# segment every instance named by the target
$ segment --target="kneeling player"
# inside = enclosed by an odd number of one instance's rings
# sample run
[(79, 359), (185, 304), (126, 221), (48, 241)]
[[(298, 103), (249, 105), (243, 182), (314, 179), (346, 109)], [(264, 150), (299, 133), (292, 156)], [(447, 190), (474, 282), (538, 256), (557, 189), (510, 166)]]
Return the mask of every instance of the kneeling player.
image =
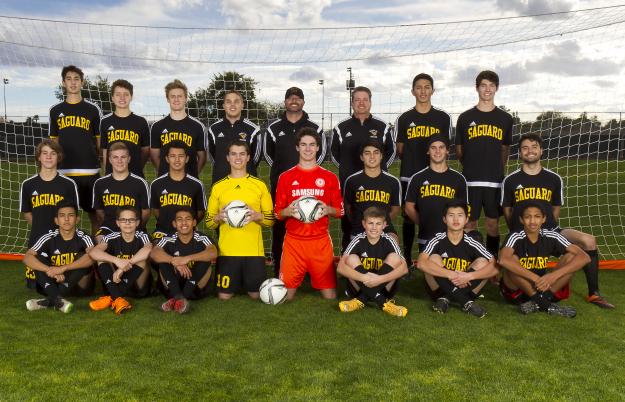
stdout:
[(364, 210), (362, 224), (366, 232), (358, 235), (349, 243), (337, 267), (337, 271), (348, 280), (356, 295), (352, 300), (339, 302), (339, 309), (343, 312), (351, 312), (363, 308), (368, 301), (373, 301), (381, 309), (391, 315), (402, 317), (407, 315), (407, 308), (395, 305), (392, 299), (397, 290), (397, 279), (407, 274), (408, 270), (406, 262), (401, 253), (399, 246), (391, 234), (383, 233), (387, 224), (385, 211), (376, 207), (370, 207)]
[(474, 302), (485, 283), (487, 278), (494, 276), (497, 272), (493, 256), (485, 249), (483, 245), (464, 233), (464, 228), (468, 221), (468, 206), (464, 200), (453, 199), (445, 205), (443, 219), (447, 228), (446, 232), (437, 233), (428, 243), (423, 252), (419, 255), (417, 268), (424, 272), (427, 286), (431, 296), (436, 299), (433, 310), (440, 313), (447, 313), (451, 301), (458, 303), (465, 312), (480, 318), (486, 316), (486, 310)]
[(76, 225), (79, 220), (77, 206), (70, 202), (62, 201), (57, 204), (57, 211), (54, 221), (59, 228), (40, 237), (26, 253), (23, 259), (23, 263), (35, 271), (35, 278), (41, 291), (47, 297), (43, 299), (32, 299), (27, 301), (26, 306), (29, 311), (54, 307), (65, 313), (69, 313), (73, 308), (73, 304), (63, 298), (71, 293), (75, 288), (79, 288), (77, 293), (84, 293), (85, 289), (92, 288), (93, 276), (91, 267), (94, 261), (87, 254), (93, 246), (93, 240), (86, 234), (76, 229)]
[(137, 229), (141, 223), (137, 210), (129, 206), (124, 206), (117, 209), (116, 224), (120, 231), (111, 233), (103, 237), (101, 242), (90, 251), (90, 256), (98, 262), (97, 270), (102, 281), (109, 294), (89, 303), (90, 308), (95, 311), (111, 308), (118, 315), (132, 307), (125, 297), (129, 296), (144, 297), (149, 294), (151, 278), (149, 267), (147, 267), (147, 260), (152, 249), (152, 245), (147, 234)]
[(158, 266), (159, 273), (164, 289), (164, 293), (168, 300), (160, 306), (164, 312), (175, 311), (181, 314), (189, 311), (188, 299), (197, 299), (205, 296), (211, 272), (210, 267), (211, 261), (217, 257), (217, 249), (208, 237), (195, 230), (197, 223), (192, 210), (186, 206), (176, 212), (174, 221), (172, 223), (177, 232), (173, 236), (162, 238), (151, 252), (151, 258)]
[[(499, 264), (505, 268), (501, 289), (502, 295), (509, 301), (518, 304), (521, 312), (527, 314), (539, 311), (545, 311), (551, 314), (573, 318), (576, 314), (575, 308), (562, 306), (553, 302), (568, 298), (570, 280), (574, 272), (579, 270), (590, 262), (590, 257), (579, 247), (571, 243), (556, 231), (541, 229), (546, 220), (546, 214), (539, 204), (530, 201), (521, 209), (520, 218), (523, 225), (523, 230), (510, 233), (500, 253)], [(547, 263), (551, 256), (558, 257), (562, 256), (554, 269), (548, 272)]]

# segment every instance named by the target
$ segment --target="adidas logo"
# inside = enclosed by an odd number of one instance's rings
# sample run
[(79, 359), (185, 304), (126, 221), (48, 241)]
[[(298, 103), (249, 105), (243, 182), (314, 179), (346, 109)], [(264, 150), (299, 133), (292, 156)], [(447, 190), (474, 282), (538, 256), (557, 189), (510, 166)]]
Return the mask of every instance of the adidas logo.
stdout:
[(61, 254), (59, 250), (57, 249), (52, 253), (56, 255), (57, 255)]
[(179, 251), (175, 251), (174, 254), (174, 256), (179, 256), (180, 254), (180, 252)]
[(168, 194), (167, 190), (165, 189), (160, 193), (163, 194)]
[(523, 187), (520, 183), (516, 188), (517, 189), (523, 189)]
[(345, 138), (350, 137), (352, 136), (351, 132), (348, 132), (345, 136)]
[(415, 127), (416, 126), (414, 122), (411, 122), (409, 126), (410, 127)]
[(281, 132), (277, 135), (280, 137), (280, 136), (284, 136), (286, 134), (282, 131), (279, 131)]
[(238, 185), (234, 188), (236, 189), (240, 189), (241, 188), (240, 185)]
[(64, 113), (61, 112), (59, 115), (59, 117), (64, 117), (65, 116)]
[(292, 182), (292, 186), (299, 185), (299, 182), (296, 180)]
[(443, 258), (448, 258), (448, 254), (445, 252), (440, 256)]
[(105, 189), (103, 193), (106, 194), (110, 194), (109, 190), (107, 189)]
[(191, 285), (196, 285), (196, 281), (191, 281), (190, 279), (189, 283), (193, 284)]
[(171, 282), (168, 280), (166, 280), (166, 286), (168, 286)]
[(128, 279), (126, 278), (125, 278), (122, 280), (126, 283), (128, 283)]
[(35, 189), (35, 191), (33, 191), (32, 195), (34, 196), (38, 195), (38, 193)]
[(111, 126), (107, 129), (107, 131), (111, 131), (115, 129), (113, 128), (115, 127)]
[(423, 185), (429, 185), (430, 184), (428, 180), (427, 180), (423, 182)]
[(368, 257), (367, 252), (363, 252), (361, 255), (361, 257), (363, 257), (367, 258)]
[(222, 138), (224, 137), (224, 134), (222, 133), (220, 133), (216, 136)]
[(164, 134), (169, 132), (168, 131), (167, 129), (163, 129), (162, 133)]
[(47, 253), (43, 252), (41, 252), (41, 256), (45, 257), (49, 257), (49, 255)]
[(476, 126), (476, 124), (473, 120), (469, 125), (471, 127)]
[(50, 286), (50, 283), (46, 282), (44, 286), (44, 288), (46, 288)]
[(108, 284), (112, 282), (110, 279), (107, 279), (106, 283), (104, 284)]
[(361, 186), (357, 189), (360, 191), (365, 190), (363, 186)]

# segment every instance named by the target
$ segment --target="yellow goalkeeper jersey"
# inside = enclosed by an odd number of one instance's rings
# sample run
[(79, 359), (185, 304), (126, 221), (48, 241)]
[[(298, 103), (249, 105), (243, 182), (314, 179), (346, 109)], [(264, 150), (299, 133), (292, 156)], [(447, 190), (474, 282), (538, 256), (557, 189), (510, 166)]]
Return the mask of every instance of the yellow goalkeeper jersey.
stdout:
[[(220, 256), (265, 256), (262, 235), (262, 227), (271, 227), (275, 220), (273, 212), (273, 201), (265, 183), (259, 179), (249, 174), (241, 178), (234, 178), (227, 176), (213, 184), (208, 202), (208, 209), (206, 217), (206, 224), (208, 228), (214, 229), (219, 226), (219, 236), (218, 243)], [(262, 214), (263, 218), (261, 222), (251, 222), (241, 228), (233, 228), (226, 223), (216, 224), (212, 218), (224, 207), (233, 200), (240, 200), (253, 210)]]

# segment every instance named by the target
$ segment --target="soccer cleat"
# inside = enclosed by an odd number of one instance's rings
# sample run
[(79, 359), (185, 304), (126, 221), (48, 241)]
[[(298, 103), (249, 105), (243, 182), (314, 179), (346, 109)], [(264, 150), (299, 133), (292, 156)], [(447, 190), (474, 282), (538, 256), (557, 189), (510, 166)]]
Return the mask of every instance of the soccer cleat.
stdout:
[(540, 311), (540, 308), (538, 304), (532, 300), (519, 304), (519, 310), (521, 313), (526, 315), (529, 314)]
[(66, 314), (70, 313), (73, 309), (73, 303), (72, 303), (65, 299), (61, 298), (60, 297), (55, 305), (55, 308), (62, 312)]
[(339, 302), (339, 310), (344, 313), (356, 311), (365, 307), (365, 306), (366, 305), (356, 298), (352, 298), (354, 299)]
[(467, 313), (477, 317), (479, 318), (483, 318), (487, 313), (485, 309), (473, 301), (469, 301), (463, 306), (462, 310)]
[(132, 308), (132, 306), (127, 300), (122, 297), (118, 297), (113, 301), (112, 305), (113, 311), (114, 309), (115, 314), (119, 315), (123, 312)]
[(112, 304), (113, 300), (112, 300), (111, 296), (107, 295), (106, 296), (102, 296), (99, 298), (95, 300), (89, 302), (89, 307), (94, 311), (99, 311), (104, 310), (112, 306)]
[(175, 309), (176, 299), (172, 298), (168, 300), (161, 305), (161, 310), (164, 312), (169, 312), (174, 310)]
[(555, 303), (552, 303), (548, 308), (547, 310), (548, 314), (561, 316), (569, 318), (574, 318), (576, 315), (576, 311), (573, 307), (565, 306), (561, 306)]
[(26, 302), (26, 307), (28, 311), (34, 311), (44, 309), (46, 309), (50, 307), (49, 301), (48, 300), (44, 298), (45, 299), (31, 299)]
[(586, 301), (599, 307), (606, 309), (614, 309), (615, 305), (611, 304), (598, 292), (593, 293), (593, 294), (586, 297)]
[(190, 304), (186, 298), (182, 298), (175, 301), (174, 308), (175, 311), (180, 314), (183, 314), (188, 312), (190, 308)]
[(443, 314), (445, 314), (448, 310), (449, 309), (450, 303), (449, 299), (443, 297), (439, 297), (432, 306), (433, 311)]
[(396, 305), (393, 300), (388, 300), (383, 306), (382, 310), (387, 313), (394, 316), (400, 317), (404, 317), (407, 315), (408, 311), (406, 307), (402, 306)]

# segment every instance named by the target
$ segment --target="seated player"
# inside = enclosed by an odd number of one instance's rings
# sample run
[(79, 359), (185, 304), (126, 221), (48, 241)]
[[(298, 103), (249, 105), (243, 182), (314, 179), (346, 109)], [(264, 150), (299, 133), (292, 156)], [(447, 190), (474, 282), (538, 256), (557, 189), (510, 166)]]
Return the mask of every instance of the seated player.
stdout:
[(114, 232), (103, 237), (102, 242), (93, 248), (89, 254), (93, 260), (98, 262), (97, 270), (104, 285), (109, 294), (89, 303), (90, 308), (95, 311), (111, 308), (118, 315), (132, 307), (125, 297), (129, 296), (144, 297), (148, 295), (150, 290), (151, 276), (147, 261), (152, 248), (148, 235), (144, 232), (137, 230), (140, 224), (140, 220), (137, 210), (129, 206), (124, 206), (117, 209), (116, 225), (120, 228), (120, 232)]
[[(523, 225), (523, 229), (509, 234), (504, 246), (500, 252), (499, 264), (505, 269), (500, 288), (502, 295), (509, 301), (519, 305), (520, 313), (527, 314), (539, 311), (545, 311), (553, 315), (559, 315), (572, 318), (576, 316), (576, 310), (571, 307), (560, 306), (554, 302), (568, 298), (570, 281), (574, 273), (590, 262), (590, 257), (579, 247), (571, 243), (558, 232), (541, 228), (546, 220), (546, 213), (541, 205), (535, 202), (527, 202), (520, 211), (520, 219)], [(551, 256), (560, 257), (555, 269), (547, 270), (547, 262)]]
[(485, 283), (487, 279), (498, 273), (493, 256), (485, 249), (483, 245), (464, 233), (464, 228), (468, 221), (468, 206), (464, 200), (452, 199), (444, 207), (444, 221), (448, 230), (437, 234), (430, 240), (418, 259), (417, 268), (424, 272), (426, 281), (426, 287), (432, 298), (437, 300), (432, 307), (435, 312), (446, 313), (449, 308), (450, 302), (458, 303), (464, 312), (480, 318), (486, 316), (486, 310), (474, 302)]
[(187, 299), (199, 299), (206, 295), (211, 272), (210, 264), (217, 256), (217, 250), (212, 241), (206, 236), (195, 230), (197, 223), (193, 210), (188, 207), (181, 207), (176, 213), (172, 224), (176, 231), (172, 236), (162, 238), (153, 249), (150, 256), (157, 265), (164, 293), (168, 300), (160, 306), (163, 312), (175, 311), (181, 314), (188, 312), (190, 307)]
[[(247, 173), (247, 167), (250, 157), (250, 147), (248, 143), (242, 140), (233, 140), (228, 147), (226, 158), (230, 168), (230, 174), (213, 184), (208, 203), (208, 212), (206, 220), (206, 227), (213, 229), (219, 228), (219, 237), (218, 241), (219, 255), (216, 266), (218, 298), (222, 300), (227, 300), (242, 289), (246, 291), (251, 298), (255, 299), (259, 298), (259, 288), (266, 277), (264, 250), (262, 232), (262, 227), (271, 227), (275, 221), (273, 213), (273, 203), (267, 187), (263, 181)], [(245, 203), (250, 211), (247, 218), (249, 222), (241, 228), (234, 228), (227, 224), (224, 207), (234, 200), (239, 200)]]
[(407, 263), (401, 254), (400, 247), (393, 236), (383, 232), (387, 224), (387, 212), (377, 207), (369, 207), (364, 211), (362, 222), (365, 231), (352, 239), (341, 258), (337, 267), (337, 272), (349, 280), (349, 286), (354, 292), (354, 298), (348, 301), (341, 301), (338, 308), (343, 312), (351, 312), (363, 308), (367, 302), (372, 301), (385, 312), (394, 316), (405, 317), (408, 311), (406, 307), (395, 305), (392, 300), (398, 288), (398, 279), (408, 273)]
[(65, 313), (72, 312), (73, 304), (64, 298), (72, 293), (77, 294), (84, 294), (86, 289), (92, 289), (93, 277), (92, 266), (93, 262), (88, 253), (93, 246), (93, 240), (87, 234), (75, 229), (79, 220), (77, 205), (68, 201), (62, 201), (57, 204), (57, 213), (54, 219), (59, 228), (40, 237), (24, 256), (23, 263), (34, 270), (38, 288), (45, 298), (28, 300), (25, 305), (29, 311), (50, 308), (55, 308)]

